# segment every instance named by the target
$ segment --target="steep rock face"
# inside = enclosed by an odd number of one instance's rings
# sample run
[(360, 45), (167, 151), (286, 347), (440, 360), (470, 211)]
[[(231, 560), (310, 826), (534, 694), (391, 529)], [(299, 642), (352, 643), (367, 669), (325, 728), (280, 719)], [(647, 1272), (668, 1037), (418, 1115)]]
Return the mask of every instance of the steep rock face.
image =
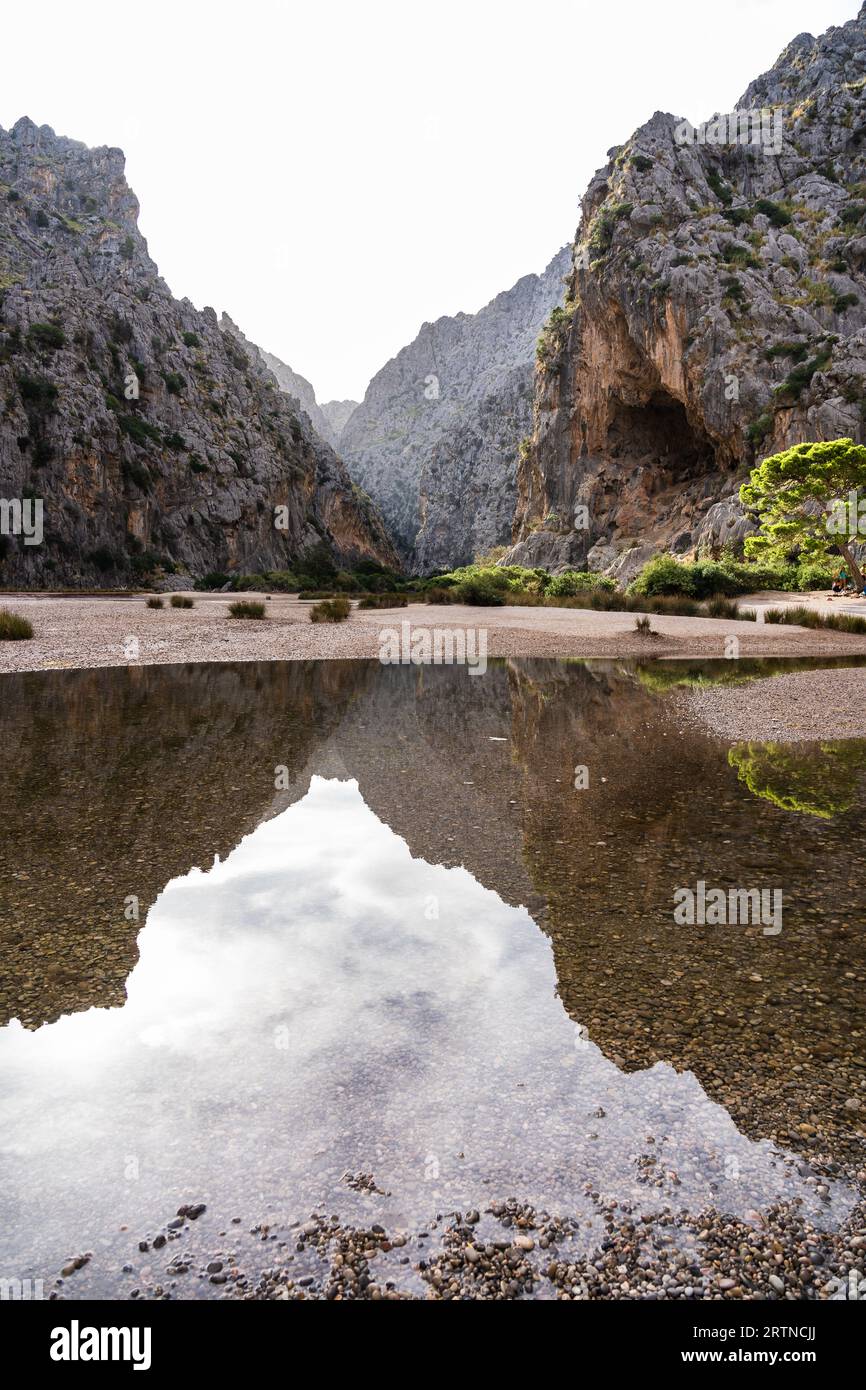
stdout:
[(343, 431), (352, 414), (358, 407), (358, 402), (349, 399), (340, 401), (336, 400), (323, 403), (320, 408), (326, 424), (327, 432), (325, 436), (335, 449), (340, 449)]
[(278, 385), (266, 367), (220, 327), (214, 312), (171, 297), (137, 228), (138, 203), (125, 181), (123, 152), (107, 148), (92, 150), (22, 118), (10, 132), (0, 131), (0, 498), (44, 503), (44, 540), (28, 546), (20, 534), (0, 536), (0, 584), (113, 584), (129, 582), (164, 568), (196, 575), (212, 570), (285, 568), (305, 552), (323, 548), (342, 564), (364, 555), (392, 564), (395, 558), (378, 517), (352, 485), (342, 464)]
[(527, 275), (475, 315), (461, 314), (424, 325), (418, 336), (373, 378), (363, 400), (344, 426), (339, 447), (352, 475), (379, 506), (406, 561), (417, 572), (464, 563), (477, 553), (509, 539), (516, 495), (516, 465), (520, 442), (531, 428), (532, 366), (538, 332), (554, 305), (561, 301), (570, 256), (566, 247), (540, 276)]
[(695, 131), (672, 115), (656, 113), (593, 179), (583, 201), (565, 310), (552, 316), (539, 342), (533, 441), (520, 464), (512, 562), (631, 570), (626, 552), (718, 550), (741, 541), (750, 526), (736, 499), (739, 484), (758, 459), (798, 442), (848, 436), (863, 441), (866, 368), (866, 6), (857, 19), (816, 39), (802, 34), (790, 44), (770, 71), (751, 85), (738, 104), (739, 124), (725, 117)]
[(357, 405), (354, 401), (335, 401), (319, 405), (313, 385), (274, 354), (250, 344), (227, 314), (223, 313), (220, 320), (220, 327), (231, 332), (243, 343), (255, 351), (264, 366), (272, 373), (283, 392), (294, 399), (309, 418), (316, 433), (336, 450), (343, 427)]

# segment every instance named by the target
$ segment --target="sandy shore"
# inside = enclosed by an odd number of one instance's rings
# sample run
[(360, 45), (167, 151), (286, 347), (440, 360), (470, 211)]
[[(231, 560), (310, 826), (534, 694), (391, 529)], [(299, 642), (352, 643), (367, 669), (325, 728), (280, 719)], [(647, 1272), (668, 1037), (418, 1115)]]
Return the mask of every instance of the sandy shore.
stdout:
[(866, 668), (846, 668), (794, 673), (752, 682), (743, 686), (708, 687), (679, 692), (676, 697), (686, 718), (725, 740), (788, 741), (822, 741), (866, 737)]
[(563, 608), (489, 608), (413, 604), (405, 609), (360, 611), (355, 607), (349, 620), (340, 624), (311, 624), (308, 603), (288, 595), (259, 596), (267, 601), (267, 620), (230, 620), (227, 607), (238, 595), (193, 594), (194, 609), (171, 609), (167, 595), (164, 610), (148, 610), (144, 596), (100, 597), (20, 595), (0, 595), (0, 605), (29, 618), (34, 628), (33, 640), (0, 643), (0, 672), (87, 668), (108, 666), (379, 657), (381, 631), (409, 620), (414, 628), (455, 628), (486, 633), (487, 656), (594, 657), (728, 657), (735, 637), (739, 656), (830, 656), (866, 654), (866, 637), (723, 619), (651, 616), (653, 637), (636, 633), (634, 614)]

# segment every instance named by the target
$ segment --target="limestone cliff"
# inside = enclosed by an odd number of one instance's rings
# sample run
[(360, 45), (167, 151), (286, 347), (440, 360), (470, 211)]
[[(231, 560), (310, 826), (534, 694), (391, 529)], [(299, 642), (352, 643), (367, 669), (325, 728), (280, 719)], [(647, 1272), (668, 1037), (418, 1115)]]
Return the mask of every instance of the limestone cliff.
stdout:
[(627, 579), (655, 549), (720, 551), (748, 530), (737, 500), (738, 486), (756, 460), (797, 442), (847, 436), (864, 441), (866, 366), (866, 6), (855, 20), (816, 39), (806, 34), (793, 39), (771, 70), (751, 84), (732, 113), (695, 128), (670, 114), (656, 113), (595, 175), (583, 200), (565, 308), (552, 315), (539, 342), (533, 440), (521, 461), (511, 559), (521, 563), (605, 568)]
[(520, 442), (531, 430), (533, 360), (538, 333), (554, 305), (561, 302), (569, 258), (567, 247), (552, 260), (542, 275), (527, 275), (475, 315), (463, 313), (424, 324), (416, 339), (380, 370), (342, 431), (339, 447), (352, 476), (379, 506), (403, 556), (413, 569), (421, 572), (471, 561), (474, 555), (509, 539), (516, 497), (516, 468)]
[(0, 135), (0, 498), (44, 503), (44, 540), (28, 546), (20, 534), (0, 535), (0, 584), (126, 584), (164, 570), (198, 575), (211, 570), (285, 568), (314, 548), (344, 564), (364, 555), (391, 564), (396, 559), (377, 515), (351, 482), (342, 464), (259, 359), (219, 326), (215, 311), (172, 298), (137, 227), (138, 204), (124, 177), (124, 157), (119, 149), (89, 149), (25, 118)]
[(358, 406), (358, 402), (346, 399), (327, 402), (322, 403), (320, 409), (325, 421), (326, 432), (325, 436), (335, 449), (340, 450), (342, 441), (342, 434), (346, 424)]
[[(307, 414), (316, 433), (336, 450), (338, 446), (343, 427), (358, 403), (350, 400), (319, 404), (314, 387), (310, 382), (273, 354), (261, 348), (253, 348), (263, 364), (273, 374), (282, 391), (296, 400), (300, 408)], [(223, 313), (220, 322), (221, 327), (230, 331), (246, 345), (251, 347), (228, 315)]]

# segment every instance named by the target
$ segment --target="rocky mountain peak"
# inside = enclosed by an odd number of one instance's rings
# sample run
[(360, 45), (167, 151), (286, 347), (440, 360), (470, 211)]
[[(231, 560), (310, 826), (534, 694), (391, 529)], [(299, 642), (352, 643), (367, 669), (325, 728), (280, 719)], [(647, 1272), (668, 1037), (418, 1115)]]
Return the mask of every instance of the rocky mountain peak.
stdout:
[(866, 18), (859, 18), (816, 39), (800, 35), (733, 108), (698, 124), (657, 111), (589, 182), (574, 249), (574, 266), (563, 310), (554, 313), (540, 339), (533, 439), (521, 462), (513, 559), (532, 564), (591, 566), (631, 574), (655, 549), (714, 550), (739, 542), (748, 526), (737, 503), (738, 485), (757, 458), (805, 439), (863, 438), (866, 365)]
[(396, 559), (378, 517), (296, 403), (281, 392), (270, 370), (209, 307), (199, 312), (188, 300), (176, 300), (162, 280), (137, 227), (138, 202), (125, 180), (123, 152), (108, 148), (89, 149), (25, 118), (0, 134), (0, 497), (43, 500), (46, 527), (42, 544), (28, 546), (17, 535), (0, 537), (0, 582), (7, 584), (122, 584), (174, 569), (191, 577), (213, 570), (285, 569), (309, 551), (322, 549), (342, 564), (364, 555), (391, 565)]

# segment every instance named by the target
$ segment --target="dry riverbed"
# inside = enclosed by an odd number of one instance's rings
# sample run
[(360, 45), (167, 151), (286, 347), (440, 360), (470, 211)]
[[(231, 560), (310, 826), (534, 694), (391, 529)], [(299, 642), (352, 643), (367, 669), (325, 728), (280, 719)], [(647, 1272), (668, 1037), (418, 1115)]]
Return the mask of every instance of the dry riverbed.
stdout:
[(651, 636), (637, 633), (634, 614), (563, 608), (487, 608), (414, 604), (402, 610), (353, 610), (350, 618), (341, 624), (311, 624), (309, 618), (310, 603), (287, 595), (260, 596), (267, 605), (266, 620), (230, 619), (227, 609), (237, 595), (191, 594), (195, 606), (188, 610), (170, 608), (168, 595), (163, 610), (148, 609), (145, 596), (80, 597), (17, 594), (0, 596), (0, 605), (30, 619), (34, 629), (33, 640), (0, 643), (0, 672), (184, 663), (360, 658), (379, 656), (382, 630), (410, 622), (413, 628), (453, 628), (485, 634), (488, 657), (724, 657), (731, 654), (731, 638), (736, 638), (738, 656), (830, 656), (866, 654), (866, 637), (742, 621), (651, 615)]

